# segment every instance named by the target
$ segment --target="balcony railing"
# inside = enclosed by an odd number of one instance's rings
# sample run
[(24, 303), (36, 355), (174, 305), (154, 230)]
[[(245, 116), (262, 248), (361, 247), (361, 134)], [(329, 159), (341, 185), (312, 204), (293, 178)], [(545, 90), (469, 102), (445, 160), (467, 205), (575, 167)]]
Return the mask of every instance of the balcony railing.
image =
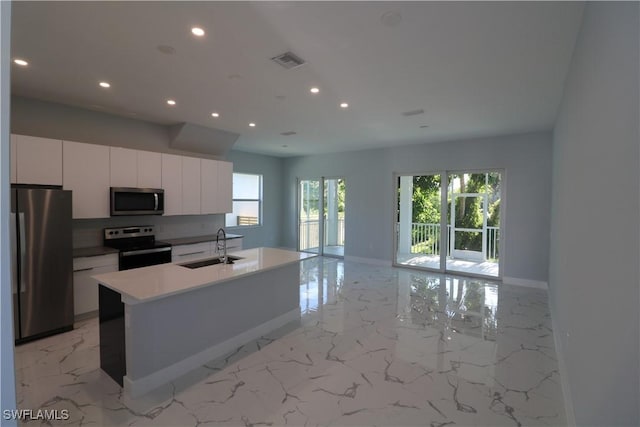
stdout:
[[(302, 250), (319, 247), (319, 226), (320, 224), (318, 219), (313, 220), (301, 221), (299, 228), (299, 249)], [(334, 235), (331, 235), (332, 225), (332, 221), (328, 220), (325, 221), (324, 230), (324, 241), (326, 246), (344, 246), (345, 236), (344, 218), (335, 220), (336, 225)]]
[[(440, 224), (420, 223), (412, 223), (411, 230), (411, 254), (418, 254), (439, 255), (441, 249), (440, 228)], [(486, 254), (484, 254), (484, 259), (493, 260), (498, 259), (499, 255), (499, 227), (488, 226), (486, 229)], [(447, 225), (447, 237), (449, 244), (451, 238), (451, 226)], [(450, 256), (450, 244), (446, 246), (449, 248), (447, 256)]]

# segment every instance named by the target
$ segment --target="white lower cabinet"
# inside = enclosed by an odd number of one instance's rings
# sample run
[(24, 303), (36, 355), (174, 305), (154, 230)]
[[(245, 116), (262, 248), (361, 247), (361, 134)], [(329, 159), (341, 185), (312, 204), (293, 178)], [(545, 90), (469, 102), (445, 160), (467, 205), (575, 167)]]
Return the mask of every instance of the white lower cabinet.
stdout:
[[(172, 246), (172, 263), (180, 263), (198, 260), (217, 256), (219, 255), (216, 249), (216, 241), (191, 244)], [(237, 251), (242, 250), (242, 238), (227, 239), (227, 252)]]
[[(238, 251), (242, 250), (243, 243), (243, 239), (241, 238), (233, 238), (235, 239), (231, 239), (227, 240), (227, 251), (229, 252), (234, 251)], [(212, 242), (212, 250), (215, 250), (215, 242)]]
[(172, 246), (172, 263), (179, 263), (197, 260), (211, 257), (211, 249), (210, 242), (205, 242), (201, 243), (191, 244), (186, 245)]
[(73, 263), (74, 299), (74, 315), (76, 316), (93, 312), (98, 310), (98, 283), (90, 276), (117, 271), (118, 271), (118, 254), (109, 254), (96, 256), (74, 258)]

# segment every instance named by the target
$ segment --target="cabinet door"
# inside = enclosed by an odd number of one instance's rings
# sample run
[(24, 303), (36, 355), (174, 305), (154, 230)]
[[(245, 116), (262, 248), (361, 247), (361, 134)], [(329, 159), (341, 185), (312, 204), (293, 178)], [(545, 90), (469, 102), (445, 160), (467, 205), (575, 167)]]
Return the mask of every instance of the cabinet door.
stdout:
[(73, 277), (74, 285), (74, 315), (78, 315), (98, 310), (99, 303), (98, 298), (98, 283), (90, 276), (117, 271), (119, 270), (117, 264), (112, 266), (90, 267), (82, 269), (74, 269)]
[(135, 150), (117, 147), (110, 147), (110, 186), (115, 187), (137, 187), (137, 151)]
[(164, 190), (164, 215), (178, 215), (182, 214), (182, 157), (177, 155), (161, 154), (162, 169), (161, 172), (161, 186)]
[(152, 188), (157, 189), (162, 188), (162, 155), (159, 153), (144, 151), (137, 151), (137, 186), (141, 188)]
[(74, 258), (73, 263), (74, 295), (74, 314), (78, 315), (98, 310), (98, 283), (90, 277), (93, 275), (118, 271), (118, 254), (108, 254), (98, 256)]
[(231, 213), (233, 210), (232, 202), (233, 194), (232, 190), (233, 184), (233, 164), (229, 162), (221, 162), (218, 162), (218, 213)]
[(62, 154), (62, 141), (53, 139), (21, 135), (15, 135), (16, 161), (16, 172), (17, 170), (16, 182), (27, 184), (62, 185), (63, 178), (62, 167), (63, 163)]
[(11, 135), (10, 142), (10, 183), (17, 183), (17, 145), (16, 141), (17, 137), (16, 135)]
[(218, 165), (220, 162), (213, 160), (205, 159), (201, 159), (201, 214), (210, 214), (223, 212), (218, 209)]
[(63, 175), (63, 185), (64, 189), (73, 191), (73, 218), (105, 218), (110, 216), (109, 188), (110, 184), (110, 167), (109, 162), (110, 154), (108, 146), (63, 141), (63, 160), (64, 164)]
[(200, 168), (200, 158), (182, 157), (182, 214), (188, 215), (195, 214), (200, 214), (200, 199), (201, 185)]

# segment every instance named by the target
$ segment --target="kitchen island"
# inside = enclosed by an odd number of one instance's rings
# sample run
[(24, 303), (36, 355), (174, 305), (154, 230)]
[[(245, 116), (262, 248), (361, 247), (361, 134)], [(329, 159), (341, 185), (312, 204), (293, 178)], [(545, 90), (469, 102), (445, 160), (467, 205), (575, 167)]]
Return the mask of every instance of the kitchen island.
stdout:
[(99, 284), (101, 368), (123, 387), (133, 397), (139, 396), (188, 372), (246, 343), (299, 318), (299, 262), (315, 255), (270, 248), (257, 248), (235, 252), (231, 255), (241, 258), (230, 264), (220, 264), (191, 269), (179, 264), (165, 264), (92, 276)]

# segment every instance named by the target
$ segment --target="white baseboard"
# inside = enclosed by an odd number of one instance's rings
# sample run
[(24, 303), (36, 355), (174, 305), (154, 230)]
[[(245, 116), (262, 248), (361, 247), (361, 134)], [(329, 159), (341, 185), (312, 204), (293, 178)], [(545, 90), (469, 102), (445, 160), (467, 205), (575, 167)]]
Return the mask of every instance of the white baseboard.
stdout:
[(546, 290), (548, 290), (548, 283), (543, 281), (538, 281), (527, 279), (508, 277), (504, 276), (502, 280), (503, 283), (506, 284), (518, 286), (528, 287)]
[(552, 326), (555, 349), (558, 362), (558, 370), (560, 375), (561, 387), (563, 396), (567, 426), (572, 427), (576, 427), (576, 421), (572, 397), (568, 381), (568, 374), (565, 362), (563, 347), (561, 346), (561, 342), (559, 338), (560, 332), (556, 327), (552, 317)]
[(123, 381), (125, 391), (133, 398), (139, 397), (150, 391), (175, 379), (207, 363), (228, 353), (245, 344), (279, 328), (284, 326), (289, 323), (300, 319), (300, 309), (297, 308), (257, 326), (223, 342), (208, 348), (198, 353), (146, 376), (132, 381), (128, 376), (124, 376)]
[(392, 265), (391, 261), (384, 260), (380, 259), (369, 258), (350, 256), (346, 256), (344, 257), (345, 261), (346, 261), (362, 263), (373, 265), (384, 266), (391, 267)]

